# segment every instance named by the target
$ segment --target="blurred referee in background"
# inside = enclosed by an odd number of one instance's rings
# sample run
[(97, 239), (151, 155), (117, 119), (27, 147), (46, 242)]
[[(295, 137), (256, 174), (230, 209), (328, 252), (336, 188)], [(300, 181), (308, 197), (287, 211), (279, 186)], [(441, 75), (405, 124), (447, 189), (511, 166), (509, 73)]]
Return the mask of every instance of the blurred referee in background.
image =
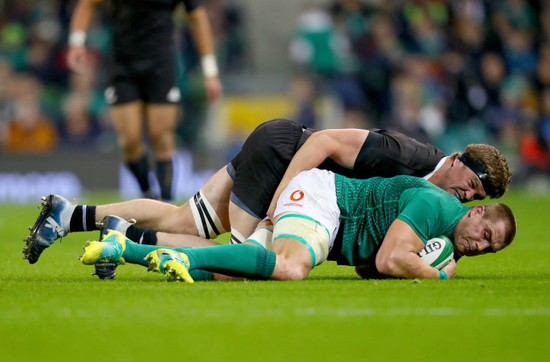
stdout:
[[(180, 1), (187, 11), (192, 37), (200, 57), (208, 99), (210, 103), (217, 101), (223, 93), (214, 52), (214, 43), (206, 12), (199, 0), (107, 0), (111, 6), (113, 34), (113, 60), (109, 85), (105, 92), (106, 99), (111, 108), (111, 113), (121, 149), (124, 162), (136, 178), (144, 197), (172, 200), (173, 157), (176, 143), (175, 136), (179, 101), (181, 97), (176, 78), (176, 49), (174, 40), (172, 14)], [(86, 34), (96, 9), (103, 0), (79, 0), (71, 19), (69, 40), (68, 63), (70, 69), (76, 73), (84, 72), (88, 65), (86, 42)], [(144, 130), (148, 130), (156, 165), (156, 174), (160, 185), (161, 195), (157, 195), (153, 192), (148, 178), (149, 164), (144, 137)]]

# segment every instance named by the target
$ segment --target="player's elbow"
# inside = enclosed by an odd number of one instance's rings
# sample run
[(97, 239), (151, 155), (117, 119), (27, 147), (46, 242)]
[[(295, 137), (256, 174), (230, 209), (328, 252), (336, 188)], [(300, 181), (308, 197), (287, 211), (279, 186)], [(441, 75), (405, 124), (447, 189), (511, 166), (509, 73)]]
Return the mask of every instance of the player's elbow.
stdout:
[(394, 253), (386, 254), (381, 254), (379, 253), (376, 258), (376, 268), (379, 273), (384, 275), (391, 276), (397, 275), (398, 273), (400, 263), (400, 259), (398, 255)]

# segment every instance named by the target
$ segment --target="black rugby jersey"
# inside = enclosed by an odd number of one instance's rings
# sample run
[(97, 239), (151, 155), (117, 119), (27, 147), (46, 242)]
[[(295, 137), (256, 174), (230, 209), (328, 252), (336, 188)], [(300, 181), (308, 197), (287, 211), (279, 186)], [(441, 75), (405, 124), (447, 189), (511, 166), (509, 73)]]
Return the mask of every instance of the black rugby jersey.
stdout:
[(385, 177), (391, 177), (397, 175), (408, 175), (420, 177), (424, 177), (435, 169), (438, 164), (447, 155), (431, 144), (426, 143), (422, 143), (399, 132), (382, 129), (369, 129), (369, 134), (358, 155), (352, 171), (339, 165), (334, 161), (329, 159), (323, 162), (319, 167), (348, 177), (364, 179), (376, 176)]
[(174, 54), (175, 50), (173, 35), (173, 27), (172, 13), (179, 2), (183, 3), (187, 12), (191, 12), (199, 6), (200, 2), (196, 0), (109, 0), (110, 12), (113, 23), (113, 54), (116, 61), (127, 61), (139, 58), (149, 58), (159, 55), (169, 55)]

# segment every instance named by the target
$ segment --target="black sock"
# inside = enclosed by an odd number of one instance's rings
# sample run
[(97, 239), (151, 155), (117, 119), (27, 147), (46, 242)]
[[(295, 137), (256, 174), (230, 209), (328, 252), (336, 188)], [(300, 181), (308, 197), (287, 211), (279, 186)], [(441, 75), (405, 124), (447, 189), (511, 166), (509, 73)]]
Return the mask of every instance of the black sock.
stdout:
[(135, 225), (131, 225), (126, 232), (126, 237), (131, 240), (135, 242), (140, 244), (151, 245), (157, 245), (157, 231), (150, 229), (145, 228)]
[(149, 167), (148, 166), (148, 161), (145, 153), (139, 160), (132, 162), (125, 162), (128, 168), (136, 178), (139, 184), (140, 188), (143, 193), (149, 191), (150, 187), (148, 176)]
[(89, 231), (98, 230), (95, 221), (96, 210), (96, 206), (84, 205), (77, 205), (71, 217), (70, 224), (70, 231), (74, 232), (83, 231)]
[(172, 200), (172, 191), (173, 169), (173, 163), (171, 159), (167, 161), (156, 161), (156, 173), (158, 181), (160, 186), (161, 192), (161, 200)]

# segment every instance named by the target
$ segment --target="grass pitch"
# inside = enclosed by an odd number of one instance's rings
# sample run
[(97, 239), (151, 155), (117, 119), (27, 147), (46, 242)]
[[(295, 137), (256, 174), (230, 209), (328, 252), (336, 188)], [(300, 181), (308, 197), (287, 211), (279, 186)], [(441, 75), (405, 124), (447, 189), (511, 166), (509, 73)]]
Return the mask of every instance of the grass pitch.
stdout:
[[(501, 253), (459, 261), (456, 279), (446, 281), (430, 280), (359, 280), (350, 267), (337, 266), (330, 262), (314, 269), (308, 280), (297, 282), (198, 282), (192, 285), (165, 282), (162, 275), (145, 272), (145, 268), (133, 265), (119, 266), (116, 281), (103, 281), (91, 276), (92, 267), (83, 265), (77, 260), (85, 240), (97, 238), (97, 232), (72, 234), (45, 251), (37, 264), (31, 265), (21, 258), (22, 240), (27, 234), (26, 227), (34, 223), (39, 210), (37, 206), (0, 205), (0, 307), (0, 340), (2, 361), (257, 361), (411, 361), (546, 361), (550, 352), (550, 198), (514, 191), (503, 199), (514, 211), (518, 219), (518, 234), (514, 244)], [(95, 194), (84, 202), (97, 203), (118, 200)]]

